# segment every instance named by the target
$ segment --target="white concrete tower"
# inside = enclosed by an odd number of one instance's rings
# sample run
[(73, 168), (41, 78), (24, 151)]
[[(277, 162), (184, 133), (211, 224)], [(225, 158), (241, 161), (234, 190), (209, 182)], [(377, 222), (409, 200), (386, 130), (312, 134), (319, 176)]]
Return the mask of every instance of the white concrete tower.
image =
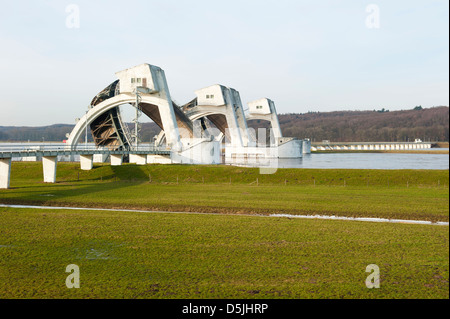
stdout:
[(280, 138), (282, 138), (282, 134), (274, 102), (267, 98), (263, 98), (248, 103), (248, 109), (247, 120), (265, 120), (270, 122), (273, 133), (276, 141)]
[(200, 89), (194, 92), (197, 96), (197, 106), (193, 111), (196, 115), (207, 116), (211, 119), (211, 116), (216, 115), (223, 115), (226, 120), (223, 127), (225, 127), (229, 134), (230, 138), (230, 144), (237, 147), (247, 147), (249, 142), (247, 123), (239, 94), (236, 90), (220, 85), (213, 85), (208, 87)]
[(171, 146), (174, 149), (180, 149), (180, 138), (176, 119), (168, 86), (164, 71), (160, 68), (146, 63), (122, 71), (116, 72), (116, 76), (118, 77), (120, 86), (120, 93), (131, 94), (135, 93), (137, 89), (142, 99), (143, 104), (142, 109), (146, 114), (150, 116), (150, 113), (155, 113), (150, 108), (146, 108), (145, 104), (151, 104), (151, 100), (146, 103), (146, 97), (155, 97), (161, 100), (158, 105), (159, 116), (166, 135), (167, 144)]

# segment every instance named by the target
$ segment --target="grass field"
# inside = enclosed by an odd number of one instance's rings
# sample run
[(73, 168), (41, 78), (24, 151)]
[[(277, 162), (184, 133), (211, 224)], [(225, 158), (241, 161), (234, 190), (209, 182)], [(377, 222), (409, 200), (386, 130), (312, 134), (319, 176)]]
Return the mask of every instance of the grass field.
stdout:
[(449, 142), (437, 142), (436, 145), (437, 147), (442, 148), (449, 148)]
[[(42, 167), (40, 163), (14, 163), (11, 173), (11, 189), (0, 191), (0, 203), (111, 208), (220, 213), (226, 214), (190, 214), (30, 209), (0, 208), (0, 298), (449, 298), (448, 272), (449, 258), (449, 226), (371, 223), (351, 221), (311, 220), (244, 215), (238, 213), (261, 214), (278, 213), (392, 218), (449, 221), (448, 171), (280, 169), (273, 175), (260, 175), (258, 169), (218, 166), (151, 165), (139, 166), (130, 164), (117, 167), (97, 164), (92, 171), (80, 171), (78, 163), (58, 163), (57, 184), (42, 183)], [(369, 289), (365, 287), (366, 267), (371, 263), (380, 267), (381, 289)], [(75, 264), (80, 267), (81, 289), (67, 289), (65, 266)]]
[(97, 165), (92, 171), (80, 171), (78, 163), (58, 163), (57, 184), (46, 184), (42, 182), (42, 168), (40, 163), (14, 163), (11, 174), (11, 190), (0, 190), (0, 204), (35, 204), (39, 205), (91, 207), (220, 213), (252, 213), (265, 214), (276, 213), (320, 215), (333, 215), (353, 217), (374, 217), (442, 221), (448, 222), (449, 218), (449, 176), (448, 171), (393, 170), (342, 170), (308, 169), (279, 169), (276, 174), (260, 175), (258, 169), (223, 166), (155, 165), (138, 166), (129, 164), (117, 167), (106, 165)]
[[(449, 298), (448, 271), (449, 229), (445, 226), (390, 224), (317, 220), (304, 220), (255, 216), (79, 211), (39, 210), (3, 208), (0, 213), (0, 298)], [(73, 263), (80, 267), (80, 289), (68, 289), (65, 285), (67, 274), (64, 267)], [(380, 267), (380, 289), (366, 289), (366, 267), (371, 263)]]

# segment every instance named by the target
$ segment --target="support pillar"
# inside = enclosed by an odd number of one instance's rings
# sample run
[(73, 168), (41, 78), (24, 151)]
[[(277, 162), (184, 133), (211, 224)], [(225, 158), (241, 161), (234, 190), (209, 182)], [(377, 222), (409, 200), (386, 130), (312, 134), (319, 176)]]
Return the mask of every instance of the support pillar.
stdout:
[(138, 165), (146, 165), (147, 163), (147, 155), (139, 154), (130, 154), (130, 163), (136, 163)]
[(93, 155), (80, 155), (80, 165), (82, 170), (91, 170), (93, 167)]
[(10, 178), (11, 162), (11, 158), (0, 158), (0, 189), (8, 189), (10, 184)]
[(148, 155), (147, 156), (147, 163), (150, 164), (171, 164), (172, 162), (171, 156), (156, 155), (152, 155), (150, 154)]
[(42, 158), (43, 168), (44, 182), (47, 183), (55, 183), (56, 181), (57, 156), (43, 156)]
[(111, 161), (111, 166), (121, 166), (123, 162), (123, 155), (119, 154), (112, 154), (110, 155)]

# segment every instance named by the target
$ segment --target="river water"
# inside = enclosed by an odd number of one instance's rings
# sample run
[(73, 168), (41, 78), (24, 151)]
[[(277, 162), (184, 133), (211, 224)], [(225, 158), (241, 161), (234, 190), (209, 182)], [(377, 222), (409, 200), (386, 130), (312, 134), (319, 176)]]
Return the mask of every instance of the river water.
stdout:
[(387, 153), (313, 153), (311, 154), (305, 154), (303, 158), (294, 160), (284, 159), (278, 160), (278, 168), (314, 168), (347, 169), (429, 169), (442, 170), (449, 169), (449, 154), (421, 154)]

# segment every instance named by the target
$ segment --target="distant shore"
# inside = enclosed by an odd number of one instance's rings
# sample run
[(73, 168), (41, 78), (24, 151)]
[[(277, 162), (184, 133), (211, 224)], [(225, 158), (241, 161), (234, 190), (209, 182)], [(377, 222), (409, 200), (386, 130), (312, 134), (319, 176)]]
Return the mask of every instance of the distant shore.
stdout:
[(445, 151), (445, 149), (441, 149), (419, 150), (326, 150), (312, 151), (312, 153), (322, 153), (320, 154), (327, 153), (390, 153), (417, 154), (449, 154), (449, 150), (448, 147)]

